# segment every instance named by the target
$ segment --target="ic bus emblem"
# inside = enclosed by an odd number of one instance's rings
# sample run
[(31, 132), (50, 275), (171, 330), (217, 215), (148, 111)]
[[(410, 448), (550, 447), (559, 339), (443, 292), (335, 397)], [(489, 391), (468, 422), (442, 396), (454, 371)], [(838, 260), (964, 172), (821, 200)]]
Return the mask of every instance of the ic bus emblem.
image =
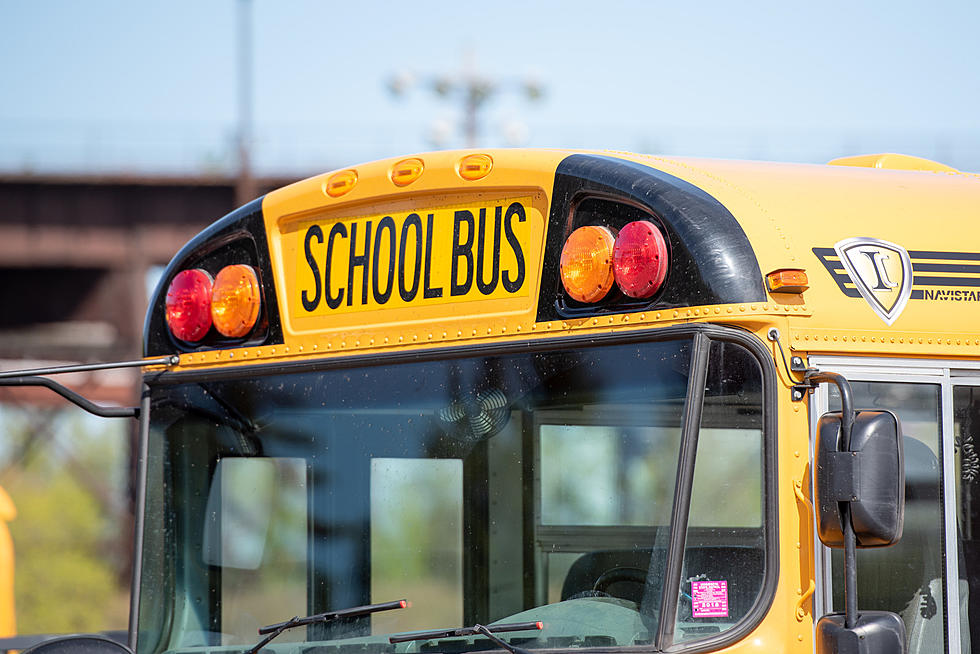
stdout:
[(912, 286), (912, 268), (910, 256), (906, 250), (900, 246), (883, 240), (868, 238), (849, 238), (835, 244), (834, 249), (856, 288), (875, 312), (886, 324), (891, 325), (902, 312), (911, 294)]

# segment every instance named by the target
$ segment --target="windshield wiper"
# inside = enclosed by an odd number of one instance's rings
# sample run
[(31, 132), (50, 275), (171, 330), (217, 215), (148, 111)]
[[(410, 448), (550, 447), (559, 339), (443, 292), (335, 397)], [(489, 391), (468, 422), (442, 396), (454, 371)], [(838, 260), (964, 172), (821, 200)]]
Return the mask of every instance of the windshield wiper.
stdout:
[(471, 636), (478, 634), (482, 635), (512, 654), (532, 654), (528, 650), (515, 646), (496, 636), (494, 632), (506, 632), (528, 630), (543, 630), (543, 624), (540, 620), (535, 622), (509, 623), (487, 626), (476, 624), (470, 627), (464, 627), (452, 629), (426, 631), (388, 637), (391, 644), (409, 641)]
[(265, 626), (258, 629), (259, 635), (268, 634), (267, 636), (250, 649), (245, 651), (244, 654), (256, 654), (266, 645), (286, 630), (300, 626), (318, 623), (325, 623), (344, 618), (355, 617), (390, 610), (407, 608), (409, 604), (406, 599), (394, 601), (367, 605), (331, 611), (304, 617), (294, 617), (287, 621)]

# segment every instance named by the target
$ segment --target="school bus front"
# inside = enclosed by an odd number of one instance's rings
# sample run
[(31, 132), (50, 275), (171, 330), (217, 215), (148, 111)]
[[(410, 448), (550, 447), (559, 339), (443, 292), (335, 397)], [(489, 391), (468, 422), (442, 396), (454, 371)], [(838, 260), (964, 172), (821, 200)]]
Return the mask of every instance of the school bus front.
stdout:
[[(980, 195), (975, 178), (954, 173), (674, 160), (620, 154), (518, 151), (433, 153), (339, 170), (271, 193), (217, 222), (184, 248), (167, 269), (146, 319), (145, 355), (179, 354), (179, 365), (147, 372), (145, 502), (133, 637), (139, 654), (264, 651), (321, 654), (554, 650), (629, 651), (814, 651), (816, 619), (841, 607), (842, 565), (814, 536), (810, 423), (840, 400), (813, 371), (843, 371), (866, 407), (895, 410), (906, 429), (906, 537), (917, 545), (860, 551), (860, 608), (893, 611), (911, 651), (970, 651), (970, 581), (972, 481), (954, 473), (976, 465), (966, 451), (975, 386), (962, 371), (978, 371), (970, 291), (980, 277), (968, 262), (980, 258), (906, 217), (924, 206), (958, 230), (973, 229)], [(956, 454), (947, 403), (961, 409)], [(960, 266), (925, 276), (926, 265)]]

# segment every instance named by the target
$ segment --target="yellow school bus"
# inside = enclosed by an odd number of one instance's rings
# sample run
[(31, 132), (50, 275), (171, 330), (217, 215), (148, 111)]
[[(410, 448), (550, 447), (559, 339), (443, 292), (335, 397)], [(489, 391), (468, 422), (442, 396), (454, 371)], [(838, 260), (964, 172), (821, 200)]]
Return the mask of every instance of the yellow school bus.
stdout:
[(616, 152), (490, 150), (431, 153), (353, 166), (278, 189), (215, 222), (173, 258), (151, 302), (145, 325), (142, 480), (130, 645), (139, 654), (443, 654), (488, 650), (560, 652), (980, 652), (980, 178), (930, 161), (897, 155), (858, 157), (811, 165), (668, 158)]

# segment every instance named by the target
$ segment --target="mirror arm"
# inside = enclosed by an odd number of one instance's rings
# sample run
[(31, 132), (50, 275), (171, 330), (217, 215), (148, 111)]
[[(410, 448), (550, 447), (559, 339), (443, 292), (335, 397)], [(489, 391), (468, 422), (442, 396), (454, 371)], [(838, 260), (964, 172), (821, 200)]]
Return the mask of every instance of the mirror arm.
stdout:
[(841, 397), (842, 415), (840, 452), (850, 451), (850, 440), (855, 414), (851, 389), (849, 383), (845, 377), (837, 373), (814, 370), (809, 370), (805, 376), (804, 383), (808, 387), (812, 388), (821, 383), (833, 383), (838, 387)]
[[(845, 501), (839, 503), (841, 516), (844, 545), (844, 568), (845, 628), (850, 629), (855, 627), (858, 619), (856, 541), (850, 516), (850, 503)], [(813, 387), (821, 383), (833, 383), (838, 387), (841, 398), (841, 431), (838, 451), (845, 452), (850, 451), (850, 443), (855, 414), (851, 389), (846, 377), (837, 373), (813, 370), (806, 373), (804, 384)]]
[(97, 416), (106, 418), (127, 417), (137, 418), (139, 414), (139, 407), (108, 407), (96, 404), (79, 394), (47, 377), (28, 376), (0, 378), (0, 387), (4, 386), (25, 387), (29, 386), (44, 387), (56, 393), (82, 409)]
[(124, 417), (139, 418), (140, 407), (108, 407), (97, 404), (57, 382), (47, 377), (47, 375), (121, 369), (126, 368), (140, 368), (148, 366), (164, 366), (171, 367), (179, 364), (181, 358), (177, 355), (169, 355), (160, 357), (140, 360), (58, 366), (10, 371), (0, 371), (0, 387), (25, 387), (34, 386), (47, 388), (84, 410), (96, 416), (109, 418)]

